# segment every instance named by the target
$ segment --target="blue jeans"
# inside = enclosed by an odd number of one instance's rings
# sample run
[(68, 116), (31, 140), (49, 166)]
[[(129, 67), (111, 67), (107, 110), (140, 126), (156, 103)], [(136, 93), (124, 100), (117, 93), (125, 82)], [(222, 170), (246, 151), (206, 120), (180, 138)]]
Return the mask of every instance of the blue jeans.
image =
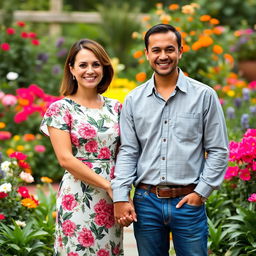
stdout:
[(208, 229), (206, 212), (204, 204), (200, 206), (194, 206), (185, 204), (177, 210), (176, 205), (182, 198), (182, 197), (170, 199), (159, 199), (155, 194), (143, 189), (136, 189), (134, 196), (134, 204), (138, 222), (134, 222), (134, 229), (138, 250), (140, 256), (169, 256), (170, 242), (170, 232), (172, 232), (173, 243), (176, 254), (176, 256), (204, 256), (208, 255), (207, 248)]

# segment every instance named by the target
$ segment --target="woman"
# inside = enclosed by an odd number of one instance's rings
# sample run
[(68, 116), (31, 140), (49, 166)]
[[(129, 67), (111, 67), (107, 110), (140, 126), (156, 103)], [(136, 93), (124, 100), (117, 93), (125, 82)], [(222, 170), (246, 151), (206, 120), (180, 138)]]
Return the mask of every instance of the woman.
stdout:
[(123, 236), (121, 225), (115, 223), (113, 212), (112, 193), (110, 181), (114, 176), (114, 163), (119, 140), (119, 128), (118, 124), (121, 105), (118, 101), (104, 97), (100, 94), (106, 91), (113, 77), (113, 69), (108, 56), (103, 47), (93, 40), (83, 39), (76, 42), (70, 49), (64, 68), (64, 75), (60, 90), (64, 98), (51, 104), (46, 112), (41, 125), (42, 132), (49, 136), (59, 163), (65, 170), (59, 189), (57, 201), (57, 212), (55, 250), (55, 255), (79, 256), (90, 255), (104, 256), (123, 255), (122, 235)]

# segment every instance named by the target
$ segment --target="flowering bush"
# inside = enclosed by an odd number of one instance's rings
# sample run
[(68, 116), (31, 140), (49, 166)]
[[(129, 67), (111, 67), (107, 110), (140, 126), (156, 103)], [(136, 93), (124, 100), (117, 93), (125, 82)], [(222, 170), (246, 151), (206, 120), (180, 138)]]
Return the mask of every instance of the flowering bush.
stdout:
[(0, 219), (5, 223), (11, 223), (12, 219), (16, 222), (17, 225), (24, 226), (26, 222), (39, 203), (33, 195), (29, 193), (29, 190), (23, 185), (34, 182), (34, 178), (28, 171), (30, 167), (26, 160), (27, 156), (20, 152), (13, 152), (8, 160), (1, 162), (0, 171), (0, 198), (1, 204), (0, 215)]
[(236, 57), (239, 61), (248, 60), (256, 60), (256, 47), (255, 43), (256, 39), (256, 31), (250, 28), (246, 28), (248, 29), (241, 29), (234, 32), (235, 38), (234, 42), (235, 41), (234, 45), (232, 45), (230, 50), (234, 53)]
[(241, 141), (239, 142), (231, 141), (229, 145), (230, 151), (229, 160), (231, 164), (227, 169), (225, 176), (225, 180), (230, 181), (233, 188), (237, 188), (241, 198), (242, 195), (245, 200), (245, 198), (250, 202), (256, 202), (255, 198), (256, 170), (256, 129), (248, 129), (245, 133)]
[[(186, 73), (194, 78), (211, 85), (222, 82), (233, 67), (233, 58), (229, 53), (227, 47), (227, 40), (224, 34), (229, 33), (228, 29), (219, 25), (219, 21), (209, 15), (205, 14), (199, 4), (193, 3), (181, 6), (177, 4), (171, 4), (166, 7), (159, 3), (154, 13), (144, 16), (142, 21), (145, 30), (152, 26), (159, 23), (170, 24), (174, 25), (181, 34), (184, 53), (179, 65)], [(147, 62), (146, 64), (144, 53), (143, 54), (144, 44), (143, 39), (146, 31), (141, 32), (143, 33), (135, 32), (133, 34), (133, 38), (137, 40), (138, 46), (134, 51), (134, 58), (137, 59), (139, 72), (136, 76), (137, 82), (144, 82), (152, 72)], [(215, 76), (208, 77), (208, 74), (213, 70), (217, 71)], [(225, 71), (224, 77), (222, 76)]]

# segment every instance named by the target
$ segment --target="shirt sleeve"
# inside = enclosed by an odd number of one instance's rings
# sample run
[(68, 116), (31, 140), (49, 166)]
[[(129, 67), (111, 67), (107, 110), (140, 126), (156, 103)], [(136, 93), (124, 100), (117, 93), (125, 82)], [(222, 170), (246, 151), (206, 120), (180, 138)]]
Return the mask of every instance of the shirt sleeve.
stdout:
[(40, 128), (41, 132), (48, 136), (49, 136), (48, 126), (49, 128), (49, 126), (68, 132), (70, 132), (70, 124), (69, 120), (71, 120), (70, 115), (71, 115), (66, 105), (64, 104), (60, 101), (55, 101), (57, 102), (52, 103), (49, 107), (45, 113), (41, 123)]
[(136, 133), (132, 112), (132, 97), (127, 97), (122, 108), (120, 119), (120, 126), (121, 144), (119, 152), (117, 158), (115, 170), (115, 178), (111, 182), (112, 187), (113, 191), (113, 202), (124, 201), (129, 201), (129, 192), (134, 181), (136, 177), (136, 169), (140, 148), (139, 142)]
[(211, 193), (214, 189), (218, 189), (224, 178), (225, 173), (228, 162), (228, 139), (225, 119), (222, 108), (217, 95), (215, 91), (210, 91), (210, 93), (206, 106), (203, 123), (204, 127), (204, 132), (203, 145), (205, 149), (207, 155), (205, 161), (204, 169), (200, 176), (199, 181), (195, 190), (198, 193), (207, 198)]

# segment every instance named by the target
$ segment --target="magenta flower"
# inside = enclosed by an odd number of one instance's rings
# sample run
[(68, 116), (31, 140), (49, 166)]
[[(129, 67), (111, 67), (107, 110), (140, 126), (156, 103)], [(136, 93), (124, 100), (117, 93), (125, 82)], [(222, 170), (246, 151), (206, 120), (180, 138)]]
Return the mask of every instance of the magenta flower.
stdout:
[(9, 155), (10, 158), (16, 158), (18, 160), (25, 160), (27, 157), (28, 156), (20, 152), (15, 152)]
[(252, 202), (256, 202), (256, 193), (253, 193), (253, 195), (252, 193), (248, 199), (248, 201)]
[(35, 145), (34, 149), (36, 149), (34, 150), (40, 153), (46, 152), (44, 151), (46, 150), (45, 146), (41, 145)]

